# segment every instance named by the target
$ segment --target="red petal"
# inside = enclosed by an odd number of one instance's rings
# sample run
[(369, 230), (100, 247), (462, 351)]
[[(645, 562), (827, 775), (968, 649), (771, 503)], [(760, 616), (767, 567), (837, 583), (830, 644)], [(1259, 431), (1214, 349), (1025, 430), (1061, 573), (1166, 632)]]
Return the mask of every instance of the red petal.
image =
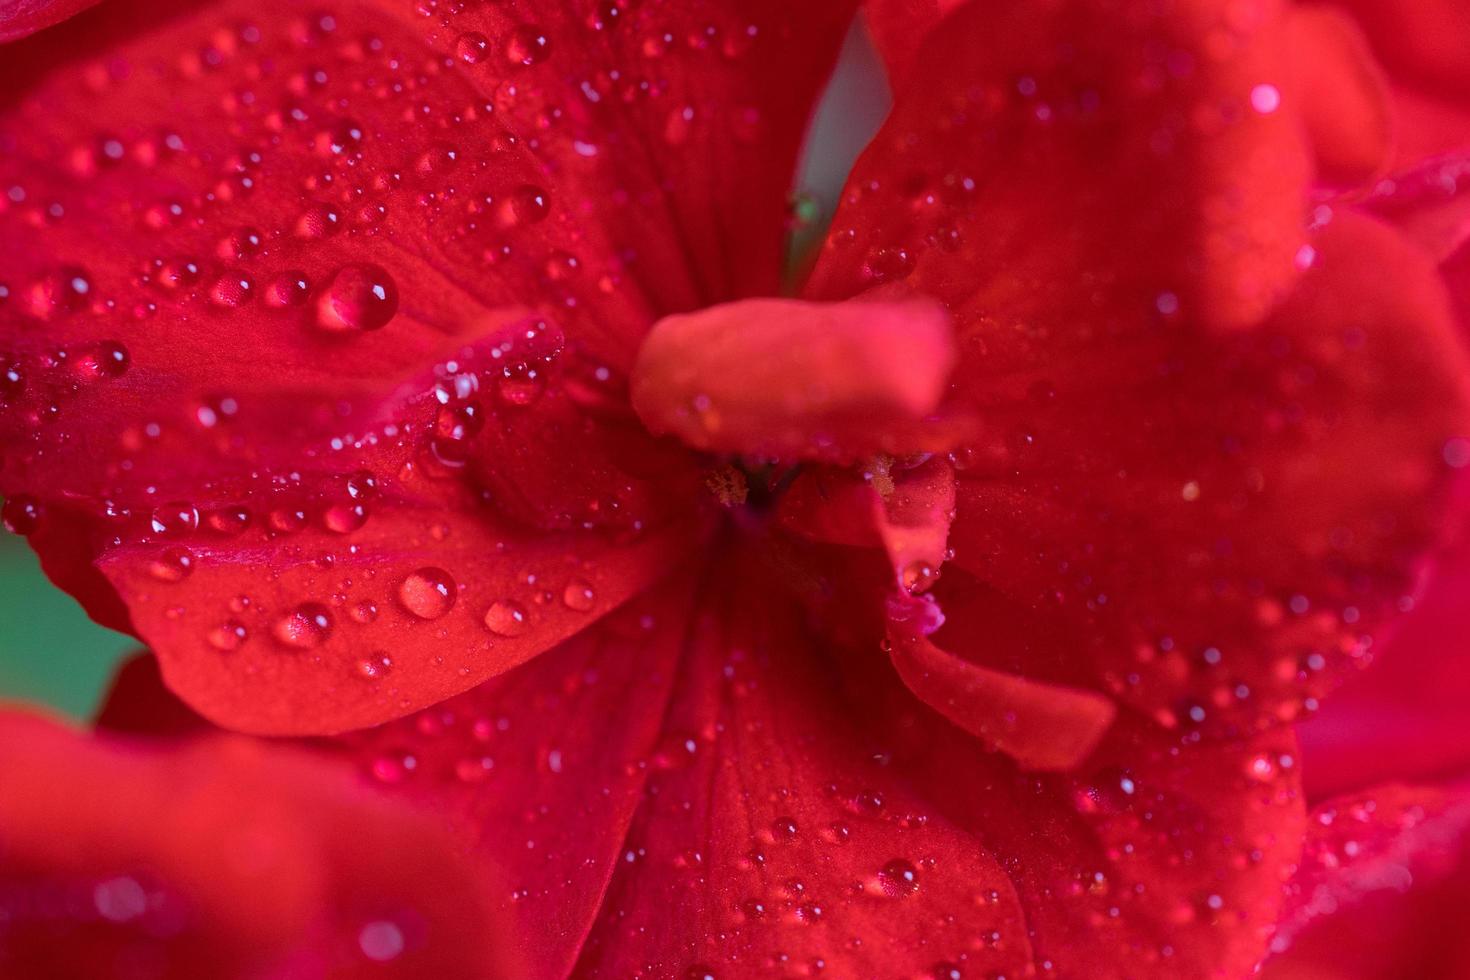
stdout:
[(1463, 55), (1470, 46), (1470, 21), (1460, 0), (1413, 0), (1412, 4), (1391, 0), (1333, 0), (1336, 4), (1349, 9), (1364, 27), (1376, 51), (1394, 76), (1409, 81), (1417, 87), (1443, 95), (1463, 99), (1470, 98), (1470, 68)]
[(181, 547), (139, 546), (113, 550), (102, 561), (102, 568), (119, 592), (130, 599), (135, 630), (156, 650), (168, 685), (202, 714), (232, 729), (275, 734), (329, 733), (371, 725), (441, 701), (554, 646), (668, 573), (675, 559), (692, 543), (691, 530), (670, 528), (627, 542), (583, 533), (525, 533), (467, 507), (457, 512), (418, 509), (405, 501), (383, 507), (343, 546), (335, 533), (312, 526), (286, 538), (263, 576), (258, 551), (237, 545), (190, 544), (188, 574), (173, 582)]
[[(1005, 752), (1026, 768), (1053, 770), (1075, 766), (1095, 747), (1115, 716), (1113, 701), (1096, 693), (989, 668), (939, 647), (925, 637), (944, 623), (952, 599), (966, 617), (966, 628), (946, 630), (947, 643), (994, 650), (1006, 628), (1017, 621), (1013, 611), (996, 622), (969, 618), (976, 606), (970, 597), (947, 589), (942, 606), (929, 595), (918, 599), (908, 596), (929, 590), (940, 577), (956, 500), (953, 469), (939, 457), (914, 466), (872, 467), (861, 476), (845, 471), (808, 471), (799, 476), (779, 502), (777, 514), (782, 529), (801, 538), (832, 544), (884, 549), (892, 575), (859, 586), (866, 601), (888, 609), (887, 641), (899, 678), (923, 701), (992, 748)], [(1012, 669), (1029, 672), (1034, 666), (1022, 659)]]
[(214, 726), (196, 713), (164, 686), (157, 659), (146, 651), (140, 651), (124, 661), (115, 675), (94, 721), (99, 731), (124, 735), (160, 735), (174, 737), (214, 730)]
[(857, 165), (807, 295), (842, 300), (869, 283), (902, 281), (944, 301), (967, 329), (982, 317), (1007, 330), (1020, 323), (1035, 330), (1038, 318), (1079, 331), (1106, 310), (1137, 318), (1148, 316), (1161, 295), (1210, 325), (1243, 325), (1259, 320), (1295, 279), (1309, 162), (1293, 106), (1280, 100), (1287, 73), (1273, 4), (1261, 4), (1239, 18), (1234, 4), (1212, 0), (1160, 8), (1081, 0), (1045, 4), (1008, 0), (962, 6), (930, 36), (883, 130)]
[(856, 459), (878, 452), (913, 450), (912, 433), (938, 406), (955, 359), (952, 329), (945, 314), (934, 304), (920, 301), (817, 304), (781, 299), (755, 299), (661, 319), (642, 346), (632, 379), (632, 406), (652, 432), (673, 434), (695, 449), (752, 456), (804, 459)]
[[(404, 697), (352, 694), (347, 668), (406, 638), (373, 627), (328, 655), (320, 681), (280, 698), (280, 687), (311, 668), (195, 661), (204, 635), (233, 617), (228, 602), (244, 594), (267, 619), (310, 601), (347, 613), (332, 597), (363, 589), (386, 610), (400, 581), (421, 568), (441, 568), (487, 592), (453, 611), (478, 622), (494, 598), (565, 587), (567, 570), (538, 556), (596, 561), (603, 610), (644, 583), (655, 560), (618, 567), (620, 544), (564, 537), (535, 542), (525, 528), (636, 530), (672, 513), (683, 488), (628, 412), (623, 379), (642, 335), (657, 316), (777, 285), (789, 162), (850, 10), (845, 0), (800, 5), (764, 1), (734, 9), (645, 2), (634, 11), (591, 2), (527, 12), (497, 4), (415, 18), (396, 5), (361, 3), (314, 16), (231, 1), (199, 10), (99, 10), (6, 51), (8, 106), (0, 115), (0, 234), (5, 262), (1, 300), (3, 491), (46, 514), (36, 535), (51, 571), (101, 618), (122, 626), (119, 602), (89, 566), (101, 562), (144, 636), (168, 661), (167, 677), (215, 719), (254, 730), (367, 724), (465, 688), (566, 635), (571, 620), (484, 661), (412, 673), (436, 655), (425, 624), (409, 650), (394, 650)], [(185, 545), (202, 560), (168, 601), (148, 581), (161, 550)], [(367, 469), (381, 489), (359, 539), (362, 501), (341, 492), (351, 474)], [(240, 504), (254, 512), (251, 530), (228, 540), (203, 525)], [(317, 529), (288, 537), (267, 516), (302, 510)], [(281, 575), (261, 596), (243, 586), (245, 568)], [(279, 721), (291, 704), (316, 703), (313, 720)], [(446, 525), (465, 550), (429, 542)], [(488, 636), (482, 628), (455, 652), (461, 659)], [(423, 548), (385, 541), (390, 530)]]
[(1318, 177), (1332, 183), (1352, 185), (1366, 181), (1388, 165), (1393, 146), (1394, 128), (1388, 82), (1374, 60), (1365, 37), (1350, 17), (1339, 11), (1323, 7), (1297, 7), (1288, 14), (1284, 28), (1296, 71), (1292, 94), (1300, 101), (1300, 109), (1318, 164)]
[(0, 0), (0, 43), (17, 40), (44, 28), (60, 22), (93, 5), (98, 0)]
[(899, 635), (893, 639), (892, 655), (896, 669), (906, 685), (927, 704), (993, 748), (1011, 756), (1023, 769), (1068, 770), (1083, 761), (1096, 747), (1116, 715), (1114, 702), (1093, 692), (1035, 681), (983, 667), (942, 649), (924, 637)]
[(1291, 889), (1293, 897), (1260, 975), (1268, 980), (1338, 980), (1411, 977), (1450, 979), (1470, 975), (1470, 949), (1463, 932), (1463, 911), (1470, 902), (1470, 796), (1463, 787), (1413, 787), (1390, 785), (1325, 803), (1312, 814), (1303, 863)]
[[(1461, 135), (1455, 152), (1433, 157), (1380, 182), (1367, 203), (1377, 213), (1384, 217), (1438, 259), (1448, 259), (1470, 239), (1470, 109), (1466, 110), (1458, 131)], [(1400, 109), (1406, 104), (1400, 98)]]
[(501, 918), (512, 926), (511, 935), (530, 967), (521, 977), (565, 977), (592, 923), (650, 769), (677, 764), (689, 737), (662, 727), (688, 615), (689, 589), (681, 585), (637, 601), (535, 661), (416, 716), (349, 738), (344, 745), (370, 777), (439, 811), (457, 829), (469, 849), (483, 853), (498, 869), (507, 889), (496, 896)]
[(891, 78), (901, 82), (910, 70), (925, 36), (945, 15), (963, 5), (966, 0), (865, 0), (864, 7), (866, 21), (887, 66)]
[[(1178, 748), (1167, 735), (1135, 725), (1107, 745), (1097, 764), (1076, 778), (1023, 775), (911, 699), (871, 651), (831, 649), (804, 633), (799, 612), (755, 591), (749, 575), (712, 582), (667, 724), (692, 735), (696, 749), (681, 766), (653, 775), (580, 969), (590, 975), (797, 975), (817, 969), (847, 977), (1053, 972), (1061, 976), (1167, 976), (1245, 973), (1260, 953), (1299, 830), (1287, 738), (1244, 747)], [(874, 672), (847, 686), (859, 662)]]
[(436, 822), (354, 785), (339, 766), (281, 747), (220, 735), (175, 744), (83, 739), (37, 717), (0, 715), (0, 824), (4, 829), (0, 882), (6, 897), (5, 937), (0, 946), (0, 972), (7, 976), (234, 978), (273, 976), (395, 977), (519, 975), (500, 944), (485, 888), (485, 871), (452, 851)]
[(680, 594), (630, 605), (572, 642), (446, 705), (349, 740), (374, 777), (437, 806), (507, 872), (506, 908), (539, 968), (531, 976), (563, 976), (593, 913), (602, 907), (579, 970), (681, 976), (690, 970), (757, 975), (807, 969), (820, 958), (830, 973), (860, 977), (1000, 970), (1013, 977), (1046, 968), (1060, 975), (1155, 977), (1244, 974), (1259, 955), (1280, 901), (1280, 880), (1301, 836), (1292, 742), (1284, 732), (1236, 745), (1199, 745), (1126, 717), (1079, 773), (1065, 777), (1022, 773), (911, 698), (873, 646), (837, 649), (805, 633), (802, 613), (736, 556), (723, 556), (718, 575), (704, 586), (700, 617), (688, 627)]
[(1014, 333), (977, 323), (969, 362), (977, 388), (987, 392), (994, 443), (977, 446), (961, 466), (958, 515), (951, 539), (955, 562), (1015, 601), (1065, 625), (1058, 659), (1091, 664), (1091, 680), (1073, 673), (1067, 682), (1101, 684), (1166, 722), (1246, 729), (1291, 717), (1365, 654), (1373, 636), (1417, 587), (1418, 559), (1439, 535), (1451, 471), (1445, 453), (1466, 430), (1465, 358), (1455, 339), (1438, 279), (1425, 257), (1377, 225), (1340, 215), (1320, 239), (1317, 265), (1286, 305), (1256, 334), (1211, 338), (1185, 324), (1127, 322), (1106, 331)]
[(1312, 800), (1360, 790), (1388, 780), (1435, 780), (1451, 773), (1470, 771), (1470, 733), (1465, 724), (1466, 705), (1470, 703), (1470, 665), (1465, 638), (1470, 631), (1470, 611), (1465, 602), (1470, 593), (1470, 539), (1463, 535), (1454, 551), (1439, 567), (1428, 591), (1376, 655), (1372, 667), (1343, 686), (1316, 714), (1298, 726), (1304, 761), (1304, 780)]

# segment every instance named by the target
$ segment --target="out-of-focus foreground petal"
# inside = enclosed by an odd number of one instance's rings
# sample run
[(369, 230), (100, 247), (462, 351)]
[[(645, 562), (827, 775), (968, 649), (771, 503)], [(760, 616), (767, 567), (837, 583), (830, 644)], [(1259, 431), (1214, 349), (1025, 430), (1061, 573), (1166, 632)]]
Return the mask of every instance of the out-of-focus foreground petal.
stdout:
[(1464, 930), (1464, 910), (1470, 906), (1470, 794), (1464, 785), (1424, 787), (1390, 784), (1328, 801), (1314, 811), (1308, 825), (1308, 840), (1302, 866), (1290, 889), (1292, 897), (1260, 974), (1266, 980), (1454, 980), (1470, 975), (1470, 942)]
[(95, 4), (99, 0), (0, 0), (0, 43), (17, 40), (49, 26), (56, 24)]
[(8, 711), (0, 715), (0, 973), (8, 977), (85, 977), (97, 980), (292, 977), (504, 977), (518, 974), (490, 911), (491, 873), (458, 855), (436, 819), (355, 783), (344, 765), (300, 749), (215, 733), (177, 742), (104, 736), (91, 740), (40, 717)]

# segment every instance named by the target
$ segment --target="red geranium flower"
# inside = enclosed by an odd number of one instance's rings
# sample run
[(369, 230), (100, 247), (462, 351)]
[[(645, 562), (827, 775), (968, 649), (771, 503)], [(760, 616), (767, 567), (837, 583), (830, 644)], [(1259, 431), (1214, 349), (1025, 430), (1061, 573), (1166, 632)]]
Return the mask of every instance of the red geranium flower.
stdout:
[(246, 733), (341, 736), (317, 748), (439, 812), (493, 874), (518, 976), (1247, 976), (1265, 951), (1305, 832), (1292, 720), (1370, 656), (1383, 627), (1417, 594), (1423, 558), (1445, 531), (1453, 470), (1465, 465), (1466, 366), (1434, 254), (1356, 201), (1395, 151), (1371, 56), (1344, 16), (1210, 0), (1144, 7), (1093, 0), (943, 4), (874, 22), (895, 66), (896, 108), (853, 174), (825, 246), (795, 295), (778, 299), (790, 164), (852, 11), (844, 0), (342, 3), (310, 12), (222, 2), (102, 7), (5, 49), (0, 206), (5, 517), (94, 616), (147, 642), (169, 688), (212, 723)]

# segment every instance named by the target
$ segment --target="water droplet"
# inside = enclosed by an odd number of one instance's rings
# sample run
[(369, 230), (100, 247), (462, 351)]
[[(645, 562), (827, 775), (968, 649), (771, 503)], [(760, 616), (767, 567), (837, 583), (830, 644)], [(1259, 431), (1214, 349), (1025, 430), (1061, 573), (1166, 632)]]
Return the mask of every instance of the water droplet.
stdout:
[(279, 618), (274, 624), (273, 633), (278, 642), (285, 646), (297, 649), (311, 649), (326, 641), (332, 631), (333, 623), (329, 610), (320, 603), (308, 602), (299, 605)]
[(569, 609), (579, 612), (585, 612), (590, 610), (595, 606), (596, 598), (593, 586), (583, 578), (573, 578), (567, 583), (562, 595), (563, 602)]
[(208, 513), (206, 521), (210, 529), (222, 535), (234, 536), (244, 532), (253, 523), (253, 516), (249, 509), (242, 506), (223, 507)]
[(550, 55), (550, 40), (539, 27), (528, 24), (522, 24), (513, 29), (506, 42), (505, 53), (507, 60), (516, 65), (531, 66), (545, 61)]
[(279, 508), (270, 512), (268, 516), (268, 521), (273, 531), (285, 534), (296, 533), (306, 526), (307, 518), (305, 511), (295, 508)]
[(468, 64), (476, 64), (485, 57), (489, 46), (489, 42), (485, 35), (475, 32), (468, 32), (459, 36), (455, 43), (455, 54), (462, 61)]
[(529, 625), (527, 613), (519, 604), (506, 600), (498, 600), (491, 605), (484, 616), (484, 623), (491, 632), (504, 637), (514, 637), (522, 635), (527, 629)]
[(126, 347), (119, 342), (108, 340), (99, 343), (77, 356), (73, 362), (77, 371), (82, 377), (92, 379), (107, 379), (120, 377), (128, 370), (130, 358)]
[(40, 319), (49, 320), (78, 311), (86, 305), (92, 292), (92, 284), (86, 272), (76, 267), (65, 267), (52, 274), (43, 276), (32, 283), (24, 296), (25, 304), (31, 314)]
[(0, 506), (0, 517), (6, 529), (17, 535), (28, 535), (35, 531), (39, 524), (43, 508), (35, 498), (25, 495), (16, 495), (5, 500), (3, 506)]
[(326, 508), (322, 515), (323, 526), (329, 531), (339, 534), (348, 534), (361, 528), (366, 522), (368, 518), (367, 508), (363, 504), (349, 501), (334, 504)]
[(917, 891), (919, 886), (917, 870), (911, 862), (903, 859), (894, 859), (883, 866), (878, 873), (878, 880), (885, 894), (891, 897), (902, 897), (910, 895)]
[(408, 575), (399, 586), (398, 597), (404, 608), (412, 614), (422, 619), (431, 620), (440, 618), (452, 608), (458, 597), (458, 586), (452, 576), (445, 570), (435, 567), (423, 567)]
[(392, 668), (392, 661), (386, 653), (376, 652), (357, 662), (356, 667), (358, 675), (365, 680), (380, 680), (387, 676)]
[(905, 566), (901, 574), (901, 584), (906, 591), (912, 594), (922, 593), (931, 587), (938, 578), (939, 572), (930, 562), (921, 559), (911, 562)]
[(236, 650), (246, 641), (248, 634), (246, 627), (236, 619), (229, 619), (210, 630), (207, 636), (207, 640), (212, 647), (222, 652), (230, 652)]
[(237, 271), (228, 271), (216, 278), (210, 289), (210, 301), (219, 308), (229, 309), (237, 308), (248, 303), (254, 295), (254, 284), (250, 278)]
[(150, 575), (161, 582), (176, 583), (186, 578), (192, 570), (193, 558), (188, 550), (181, 548), (169, 548), (154, 558), (149, 565)]
[(199, 516), (197, 509), (187, 502), (170, 502), (160, 506), (153, 511), (150, 523), (151, 529), (158, 534), (181, 534), (193, 531), (198, 528)]
[(309, 297), (311, 289), (310, 284), (304, 273), (294, 270), (288, 270), (275, 275), (268, 284), (265, 291), (266, 301), (269, 305), (279, 308), (297, 307), (303, 305)]
[(216, 251), (220, 257), (229, 260), (239, 261), (259, 254), (263, 246), (263, 236), (259, 230), (251, 227), (242, 227), (231, 232), (220, 241)]
[(500, 212), (500, 221), (504, 226), (529, 225), (539, 223), (549, 215), (551, 205), (549, 193), (544, 189), (527, 183), (516, 188), (506, 201)]
[(398, 295), (396, 285), (391, 276), (379, 266), (367, 264), (350, 264), (338, 270), (318, 300), (316, 322), (321, 329), (336, 333), (377, 330), (385, 326), (398, 311)]
[(299, 237), (309, 239), (322, 239), (335, 234), (341, 228), (341, 218), (336, 210), (323, 204), (315, 204), (306, 209), (297, 220), (295, 231)]

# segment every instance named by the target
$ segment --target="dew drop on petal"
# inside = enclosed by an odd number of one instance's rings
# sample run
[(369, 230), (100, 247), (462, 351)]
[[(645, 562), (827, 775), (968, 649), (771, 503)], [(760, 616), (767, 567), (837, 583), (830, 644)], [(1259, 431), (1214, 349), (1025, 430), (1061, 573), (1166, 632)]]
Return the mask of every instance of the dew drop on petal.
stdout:
[(504, 637), (515, 637), (523, 634), (529, 626), (526, 610), (515, 602), (507, 600), (498, 600), (491, 605), (484, 616), (484, 623), (491, 632)]
[(210, 288), (210, 300), (215, 306), (225, 309), (233, 309), (246, 305), (254, 295), (254, 283), (250, 278), (236, 271), (229, 271), (218, 276)]
[(919, 887), (917, 870), (912, 863), (904, 859), (894, 859), (883, 866), (878, 873), (878, 880), (885, 894), (891, 897), (903, 897), (913, 894)]
[(567, 608), (579, 612), (585, 612), (591, 610), (597, 601), (592, 585), (583, 578), (574, 578), (567, 583), (563, 593), (563, 602)]
[(327, 332), (340, 333), (377, 330), (385, 326), (398, 311), (398, 294), (395, 282), (386, 270), (372, 264), (348, 264), (337, 271), (318, 299), (316, 321), (318, 326)]
[(398, 595), (399, 601), (408, 612), (421, 619), (431, 620), (440, 618), (452, 608), (458, 596), (458, 586), (452, 576), (445, 570), (435, 567), (423, 567), (408, 575), (399, 586)]
[(236, 619), (228, 619), (209, 631), (206, 638), (209, 644), (214, 648), (222, 652), (231, 652), (243, 645), (248, 636), (247, 628)]
[(297, 606), (279, 618), (274, 624), (273, 633), (279, 644), (296, 649), (311, 649), (326, 641), (332, 632), (333, 621), (329, 610), (320, 603), (308, 602)]
[(194, 506), (186, 502), (171, 502), (162, 505), (155, 509), (151, 517), (150, 526), (156, 534), (183, 534), (197, 529), (200, 515)]
[(389, 674), (392, 668), (392, 661), (386, 653), (376, 652), (357, 662), (356, 669), (358, 676), (365, 680), (381, 680)]
[(152, 577), (162, 582), (174, 583), (182, 581), (192, 570), (193, 556), (184, 548), (169, 548), (158, 555), (149, 563), (149, 571)]
[(35, 498), (25, 495), (16, 495), (5, 500), (0, 507), (0, 517), (6, 529), (15, 535), (29, 535), (39, 526), (42, 510), (40, 503)]
[(550, 40), (539, 27), (529, 24), (521, 24), (512, 30), (505, 44), (505, 54), (508, 61), (516, 65), (531, 66), (546, 60), (550, 54)]
[(485, 56), (489, 46), (489, 42), (485, 35), (475, 32), (466, 32), (457, 39), (455, 45), (455, 54), (463, 62), (467, 64), (475, 64), (482, 60)]
[(310, 283), (304, 273), (294, 270), (287, 270), (272, 277), (265, 288), (265, 297), (268, 305), (278, 308), (299, 307), (305, 303), (311, 291)]

